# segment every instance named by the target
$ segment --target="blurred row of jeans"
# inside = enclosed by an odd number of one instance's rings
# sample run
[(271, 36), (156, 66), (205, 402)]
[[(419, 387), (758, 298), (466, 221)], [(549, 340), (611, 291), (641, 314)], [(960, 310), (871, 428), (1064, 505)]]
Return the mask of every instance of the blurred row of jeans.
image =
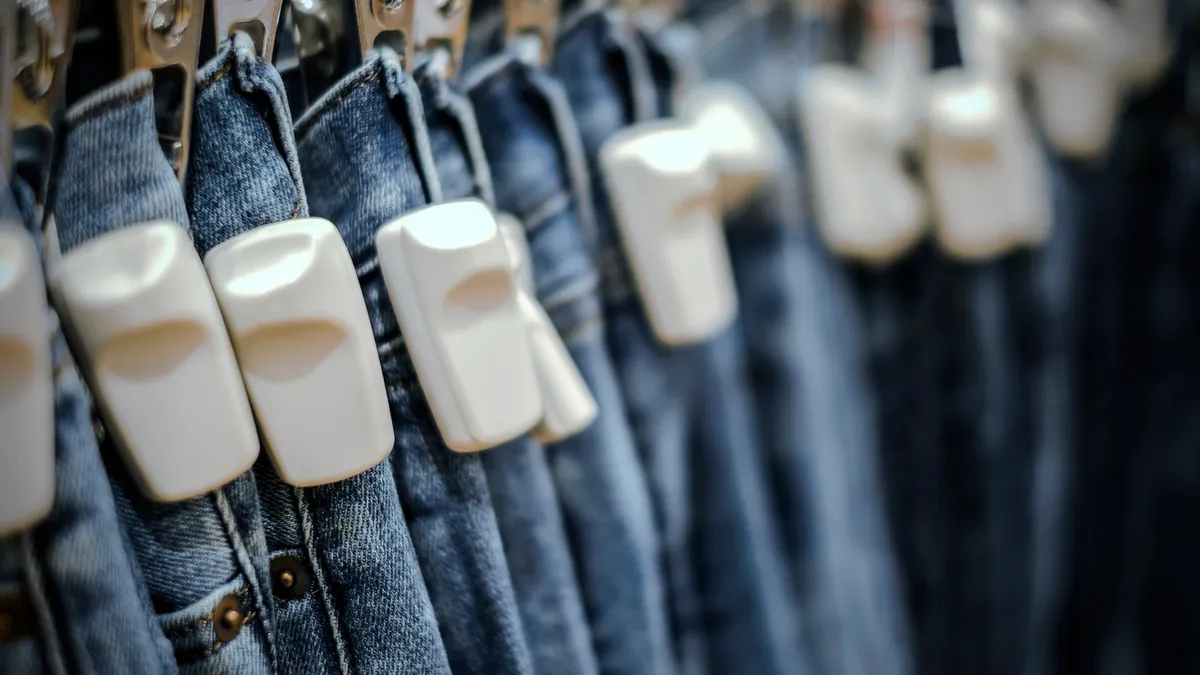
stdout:
[[(200, 258), (261, 227), (313, 217), (332, 222), (349, 252), (376, 348), (394, 443), (385, 457), (345, 479), (300, 487), (276, 466), (262, 401), (254, 400), (263, 453), (217, 489), (178, 501), (154, 493), (154, 468), (111, 423), (129, 411), (98, 400), (97, 363), (136, 384), (158, 379), (150, 334), (123, 351), (85, 354), (104, 319), (76, 319), (70, 344), (50, 311), (53, 414), (52, 508), (0, 538), (0, 673), (412, 673), (579, 675), (759, 674), (942, 675), (1200, 673), (1200, 440), (1200, 11), (1189, 1), (1169, 5), (1170, 57), (1151, 84), (1125, 97), (1103, 151), (1081, 158), (1036, 135), (1052, 212), (1045, 241), (969, 260), (946, 252), (932, 236), (914, 240), (886, 263), (833, 253), (800, 121), (806, 72), (854, 43), (851, 17), (864, 3), (725, 2), (629, 3), (473, 0), (435, 4), (443, 18), (463, 13), (464, 48), (376, 41), (350, 69), (311, 63), (310, 42), (280, 33), (274, 64), (261, 32), (205, 33), (186, 124), (162, 103), (171, 51), (196, 39), (202, 22), (283, 12), (286, 26), (318, 19), (354, 37), (355, 15), (331, 19), (333, 4), (214, 1), (207, 18), (194, 0), (103, 3), (19, 0), (32, 25), (79, 14), (71, 69), (49, 48), (43, 93), (65, 77), (65, 105), (49, 143), (16, 145), (11, 194), (0, 197), (0, 218), (26, 225), (50, 271), (91, 251), (126, 256), (96, 244), (157, 221), (185, 229)], [(377, 243), (379, 228), (421, 208), (473, 198), (523, 226), (536, 296), (593, 398), (595, 418), (577, 434), (549, 438), (527, 433), (477, 453), (451, 450), (413, 341), (405, 338)], [(737, 319), (683, 345), (663, 339), (646, 306), (646, 277), (620, 224), (657, 186), (632, 191), (604, 165), (614, 138), (682, 117), (682, 96), (717, 81), (737, 83), (769, 121), (770, 171), (729, 205), (704, 195), (702, 208), (723, 208), (723, 235), (736, 291)], [(224, 403), (186, 389), (144, 403), (151, 457), (222, 434), (187, 422)], [(0, 437), (32, 443), (29, 374), (15, 319), (0, 320)], [(0, 457), (0, 505), (28, 493), (36, 463), (17, 442)], [(963, 3), (936, 3), (926, 27), (936, 68), (946, 56)], [(142, 29), (170, 37), (139, 69), (114, 65)], [(139, 279), (90, 279), (85, 301), (121, 296)], [(436, 3), (376, 0), (351, 9), (383, 17)], [(887, 201), (864, 171), (855, 199)], [(0, 265), (0, 304), (7, 284), (22, 271), (12, 260)], [(316, 41), (327, 54), (346, 48), (333, 30)], [(227, 448), (209, 447), (196, 466), (218, 465)], [(355, 451), (333, 438), (326, 451), (335, 461)], [(541, 41), (512, 24), (527, 11)], [(26, 69), (17, 101), (34, 98)], [(17, 35), (15, 64), (34, 41)], [(286, 335), (269, 343), (286, 363)], [(283, 422), (301, 429), (309, 408)]]

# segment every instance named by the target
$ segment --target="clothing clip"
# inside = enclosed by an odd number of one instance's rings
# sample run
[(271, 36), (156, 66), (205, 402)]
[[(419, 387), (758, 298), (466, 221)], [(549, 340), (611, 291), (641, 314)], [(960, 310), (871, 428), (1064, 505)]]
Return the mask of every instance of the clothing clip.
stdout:
[(57, 111), (65, 88), (66, 77), (73, 44), (77, 6), (74, 0), (47, 0), (37, 13), (33, 13), (16, 1), (16, 16), (12, 23), (21, 39), (16, 42), (16, 55), (10, 80), (14, 79), (10, 111), (17, 163), (25, 170), (36, 167), (37, 177), (30, 180), (39, 197), (44, 197), (51, 158)]
[(41, 260), (32, 236), (26, 228), (16, 223), (0, 223), (0, 384), (0, 510), (0, 537), (33, 525), (49, 513), (53, 503), (55, 488), (54, 476), (55, 448), (53, 381), (47, 316), (48, 312)]
[(70, 250), (51, 267), (50, 286), (75, 350), (111, 433), (146, 496), (157, 501), (180, 501), (217, 489), (250, 468), (260, 447), (251, 410), (222, 316), (204, 268), (188, 234), (178, 223), (157, 221), (112, 231)]
[(504, 443), (531, 429), (544, 416), (525, 323), (519, 308), (517, 288), (507, 249), (491, 210), (480, 200), (466, 199), (426, 207), (400, 217), (381, 228), (376, 235), (376, 247), (381, 270), (422, 388), (447, 447), (460, 452), (476, 451)]
[(724, 213), (730, 213), (759, 191), (786, 159), (780, 155), (785, 144), (765, 111), (745, 89), (731, 82), (712, 81), (699, 84), (684, 95), (680, 105), (682, 116), (688, 119), (696, 130), (710, 145), (710, 160), (718, 179), (718, 199)]
[(443, 51), (447, 56), (444, 75), (448, 78), (454, 74), (460, 65), (466, 40), (470, 13), (470, 0), (415, 0), (414, 50), (418, 52)]
[(212, 23), (211, 29), (217, 45), (226, 37), (237, 31), (244, 32), (252, 38), (258, 55), (267, 61), (273, 60), (274, 44), (279, 23), (283, 0), (213, 0)]
[(386, 458), (395, 442), (390, 412), (372, 329), (351, 258), (335, 226), (325, 219), (309, 218), (276, 223), (250, 230), (211, 249), (203, 260), (223, 314), (267, 450), (284, 482), (302, 487), (335, 482), (363, 472)]
[[(204, 11), (204, 0), (118, 0), (119, 25), (125, 73), (143, 69), (152, 71), (154, 77), (158, 132), (161, 144), (177, 175), (182, 179), (187, 167), (195, 78)], [(177, 96), (177, 100), (162, 100), (168, 96)]]
[(618, 229), (650, 323), (658, 340), (668, 346), (684, 345), (707, 340), (729, 325), (737, 313), (737, 299), (727, 250), (716, 203), (717, 179), (712, 169), (706, 140), (687, 125), (677, 121), (664, 120), (633, 125), (612, 136), (600, 149), (600, 166), (611, 193)]
[(559, 17), (560, 0), (504, 0), (505, 32), (506, 39), (511, 43), (526, 39), (530, 45), (537, 45), (536, 58), (530, 57), (535, 64), (542, 65), (549, 63), (557, 37)]
[(415, 0), (354, 0), (354, 8), (358, 31), (360, 53), (364, 55), (375, 46), (387, 46), (394, 50), (402, 59), (402, 67), (406, 70), (411, 70), (413, 61), (414, 43)]
[(557, 442), (581, 432), (593, 422), (598, 412), (597, 404), (571, 355), (551, 320), (537, 299), (532, 267), (532, 258), (522, 225), (512, 214), (497, 214), (497, 222), (508, 251), (514, 277), (517, 282), (518, 304), (529, 338), (529, 342), (543, 406), (543, 417), (533, 431), (534, 439), (545, 444)]

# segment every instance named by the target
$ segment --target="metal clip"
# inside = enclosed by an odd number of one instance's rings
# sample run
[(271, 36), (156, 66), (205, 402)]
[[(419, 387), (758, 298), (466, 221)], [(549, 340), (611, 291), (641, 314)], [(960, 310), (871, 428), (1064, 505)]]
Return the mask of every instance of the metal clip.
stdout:
[(42, 136), (40, 140), (48, 158), (50, 144), (52, 139), (54, 114), (62, 95), (74, 38), (76, 4), (74, 0), (49, 0), (43, 3), (24, 2), (13, 0), (17, 8), (14, 20), (5, 22), (14, 26), (17, 36), (13, 66), (14, 72), (6, 73), (5, 78), (14, 84), (11, 102), (11, 127), (16, 132), (34, 128)]
[(217, 43), (235, 31), (245, 32), (253, 39), (258, 55), (268, 61), (272, 59), (275, 41), (283, 0), (214, 0), (212, 29)]
[[(13, 93), (15, 73), (16, 35), (16, 0), (0, 0), (0, 170), (3, 174), (2, 178), (6, 180), (11, 177), (13, 158), (14, 129), (12, 121), (13, 103)], [(5, 185), (0, 185), (0, 189), (6, 189)]]
[(411, 0), (416, 2), (413, 47), (416, 52), (424, 52), (440, 49), (448, 52), (449, 62), (446, 66), (446, 77), (452, 76), (460, 64), (466, 39), (470, 12), (470, 0)]
[[(125, 73), (143, 69), (152, 71), (154, 79), (158, 130), (161, 144), (178, 176), (182, 179), (187, 167), (195, 76), (204, 12), (204, 0), (118, 0), (120, 38), (122, 45), (122, 61)], [(178, 99), (164, 103), (160, 98), (172, 96)]]
[(402, 65), (406, 70), (411, 68), (414, 47), (413, 30), (416, 11), (414, 5), (416, 0), (354, 0), (354, 8), (357, 22), (360, 48), (363, 55), (376, 46), (389, 46), (402, 58)]
[(556, 41), (559, 16), (559, 0), (505, 0), (505, 37), (510, 41), (532, 36), (540, 40), (540, 64), (548, 63)]

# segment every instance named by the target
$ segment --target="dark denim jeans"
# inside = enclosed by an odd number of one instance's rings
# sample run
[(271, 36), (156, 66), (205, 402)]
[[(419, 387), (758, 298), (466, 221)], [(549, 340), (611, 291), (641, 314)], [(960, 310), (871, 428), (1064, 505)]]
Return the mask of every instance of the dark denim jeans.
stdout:
[(559, 38), (552, 69), (562, 81), (579, 126), (590, 169), (597, 227), (595, 241), (602, 279), (607, 334), (633, 433), (648, 476), (655, 508), (668, 587), (671, 628), (682, 673), (727, 672), (782, 673), (808, 672), (792, 588), (773, 515), (768, 505), (767, 483), (753, 420), (740, 333), (732, 329), (706, 343), (683, 349), (666, 349), (655, 341), (630, 283), (629, 272), (620, 250), (607, 189), (597, 164), (599, 146), (621, 128), (654, 111), (657, 95), (647, 81), (648, 71), (635, 38), (615, 19), (592, 9), (575, 18)]
[[(596, 673), (596, 658), (592, 651), (582, 601), (559, 503), (544, 448), (527, 435), (481, 453), (525, 634), (532, 655), (534, 671), (543, 675)], [(444, 200), (478, 197), (494, 205), (491, 181), (471, 101), (451, 89), (443, 76), (429, 68), (418, 68), (417, 77), (423, 97), (427, 126)]]
[[(913, 671), (897, 565), (884, 510), (878, 466), (879, 443), (873, 427), (874, 412), (864, 358), (862, 328), (846, 274), (825, 249), (798, 193), (803, 178), (790, 155), (756, 197), (724, 219), (738, 288), (741, 327), (745, 342), (755, 417), (771, 482), (774, 511), (778, 514), (816, 673), (905, 673)], [(792, 111), (794, 91), (795, 73), (805, 65), (794, 45), (798, 38), (787, 5), (757, 18), (739, 18), (735, 9), (716, 13), (710, 3), (698, 3), (696, 25), (701, 35), (702, 54), (673, 54), (667, 35), (648, 41), (656, 72), (669, 73), (671, 63), (699, 57), (711, 78), (738, 82), (754, 94), (797, 158), (801, 157)]]
[[(177, 503), (155, 503), (142, 496), (108, 438), (102, 444), (119, 514), (129, 537), (162, 629), (171, 642), (182, 673), (273, 673), (272, 616), (267, 551), (254, 476), (249, 472), (210, 494)], [(80, 101), (67, 112), (64, 123), (62, 160), (56, 176), (57, 198), (52, 207), (63, 252), (110, 231), (151, 220), (166, 220), (190, 226), (183, 191), (158, 143), (150, 73), (138, 71)], [(241, 622), (218, 635), (213, 616), (222, 601), (234, 601), (241, 610)]]
[[(453, 673), (523, 674), (532, 672), (530, 652), (526, 643), (481, 456), (477, 453), (455, 453), (444, 445), (406, 349), (379, 268), (374, 241), (376, 229), (413, 209), (442, 199), (417, 84), (401, 71), (397, 56), (387, 49), (370, 53), (365, 64), (326, 93), (297, 123), (296, 140), (311, 212), (337, 224), (356, 265), (379, 350), (395, 426), (396, 444), (391, 460), (400, 499)], [(363, 628), (375, 639), (389, 641), (393, 637), (377, 628)]]
[[(339, 483), (306, 488), (287, 485), (279, 478), (265, 450), (255, 469), (270, 560), (275, 617), (274, 634), (278, 652), (278, 673), (449, 673), (449, 665), (399, 497), (389, 460)], [(188, 194), (194, 238), (202, 254), (228, 239), (261, 226), (309, 215), (286, 98), (277, 71), (254, 53), (252, 40), (237, 33), (199, 73)], [(290, 588), (277, 582), (283, 572), (290, 572), (295, 580)]]
[(646, 482), (629, 429), (611, 361), (603, 342), (603, 321), (598, 293), (598, 277), (592, 264), (588, 242), (594, 234), (586, 161), (564, 91), (546, 72), (504, 52), (477, 64), (466, 76), (470, 95), (479, 111), (483, 145), (493, 169), (498, 210), (513, 214), (524, 224), (531, 249), (538, 298), (553, 320), (598, 404), (598, 418), (583, 432), (547, 447), (586, 605), (591, 639), (601, 672), (607, 675), (666, 674), (673, 672), (661, 575), (657, 562), (653, 515)]
[[(55, 430), (55, 502), (48, 517), (29, 530), (0, 539), (0, 614), (5, 620), (0, 636), (0, 672), (66, 674), (177, 673), (170, 645), (158, 625), (138, 567), (120, 522), (93, 431), (91, 399), (57, 326), (57, 315), (51, 311)], [(38, 243), (42, 234), (32, 190), (20, 180), (14, 182), (15, 200), (0, 194), (0, 217), (26, 224)]]

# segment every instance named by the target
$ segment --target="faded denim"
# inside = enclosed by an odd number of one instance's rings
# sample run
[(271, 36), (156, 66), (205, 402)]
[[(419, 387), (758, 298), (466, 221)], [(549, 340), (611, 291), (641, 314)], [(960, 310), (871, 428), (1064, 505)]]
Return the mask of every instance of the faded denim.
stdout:
[(592, 192), (597, 215), (596, 253), (602, 276), (607, 338), (626, 403), (626, 410), (651, 487), (668, 587), (671, 627), (681, 673), (713, 672), (800, 673), (808, 668), (794, 606), (794, 594), (770, 507), (744, 368), (744, 351), (738, 331), (732, 329), (706, 343), (684, 349), (667, 350), (655, 341), (631, 287), (628, 269), (620, 250), (606, 187), (596, 164), (600, 145), (621, 128), (654, 112), (656, 95), (645, 96), (650, 73), (636, 41), (615, 18), (590, 9), (574, 19), (558, 41), (552, 70), (563, 83), (580, 129), (592, 177)]
[[(92, 427), (92, 403), (59, 328), (57, 316), (52, 309), (47, 319), (52, 347), (55, 426), (55, 501), (49, 516), (35, 527), (0, 540), (0, 610), (10, 622), (0, 648), (0, 672), (64, 674), (175, 673), (177, 669), (171, 647), (158, 625), (139, 569), (119, 519)], [(0, 216), (26, 224), (40, 247), (42, 233), (33, 191), (19, 179), (13, 183), (14, 200), (0, 193)]]
[[(388, 460), (358, 475), (333, 484), (300, 489), (282, 482), (264, 449), (255, 469), (273, 578), (284, 570), (291, 571), (298, 585), (274, 592), (275, 633), (279, 673), (449, 673), (448, 661)], [(228, 239), (258, 227), (309, 215), (287, 101), (277, 71), (256, 55), (250, 37), (239, 33), (222, 45), (218, 55), (201, 69), (198, 79), (188, 195), (194, 238), (202, 254)]]
[[(527, 435), (481, 453), (527, 642), (532, 656), (534, 671), (545, 675), (597, 673), (597, 667), (559, 503), (544, 448)], [(490, 174), (471, 103), (466, 97), (454, 91), (434, 67), (418, 67), (416, 76), (423, 96), (426, 121), (444, 200), (479, 197), (494, 205)]]
[(603, 320), (589, 244), (594, 235), (586, 161), (566, 96), (560, 85), (541, 69), (524, 63), (507, 51), (476, 64), (464, 77), (479, 115), (483, 145), (493, 169), (498, 210), (513, 214), (526, 226), (538, 296), (565, 342), (598, 404), (598, 418), (579, 434), (547, 448), (586, 606), (591, 640), (602, 674), (665, 674), (673, 672), (661, 575), (657, 562), (653, 515), (647, 486), (626, 419), (611, 360), (603, 342)]
[[(296, 140), (311, 213), (336, 223), (357, 267), (380, 355), (397, 437), (391, 463), (413, 542), (453, 674), (531, 674), (532, 664), (521, 622), (481, 456), (477, 453), (456, 453), (444, 445), (418, 382), (380, 272), (374, 244), (375, 230), (412, 209), (442, 200), (417, 84), (402, 71), (395, 53), (383, 48), (368, 55), (366, 63), (333, 87), (296, 124)], [(384, 633), (375, 633), (379, 640), (391, 639)]]

